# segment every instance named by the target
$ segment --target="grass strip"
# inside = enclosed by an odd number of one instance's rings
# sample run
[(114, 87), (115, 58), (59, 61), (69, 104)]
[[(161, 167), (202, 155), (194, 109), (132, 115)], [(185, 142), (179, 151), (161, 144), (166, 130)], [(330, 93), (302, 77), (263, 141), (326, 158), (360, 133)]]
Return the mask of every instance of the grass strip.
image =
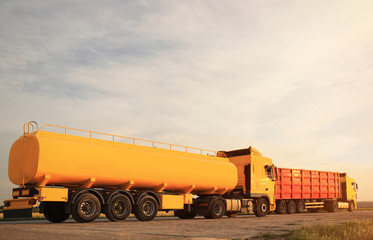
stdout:
[(355, 220), (339, 224), (316, 224), (311, 226), (303, 227), (299, 229), (295, 230), (285, 230), (289, 233), (280, 234), (268, 233), (255, 236), (254, 239), (267, 240), (273, 239), (296, 240), (356, 240), (373, 240), (373, 219), (368, 220), (359, 221)]
[(363, 239), (368, 240), (373, 240), (373, 219), (362, 221), (350, 221), (345, 223), (339, 224), (319, 224), (308, 227), (304, 227), (298, 230), (290, 231), (289, 236), (285, 239), (292, 240), (309, 240), (313, 239), (326, 240), (359, 240)]

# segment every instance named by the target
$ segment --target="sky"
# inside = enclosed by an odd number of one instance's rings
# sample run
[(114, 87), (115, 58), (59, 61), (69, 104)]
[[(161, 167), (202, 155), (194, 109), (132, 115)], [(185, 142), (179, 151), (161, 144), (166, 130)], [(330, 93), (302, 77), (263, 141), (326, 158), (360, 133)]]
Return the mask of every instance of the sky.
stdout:
[(232, 150), (252, 146), (274, 161), (275, 165), (282, 167), (346, 172), (359, 183), (358, 201), (373, 201), (371, 174), (373, 170), (373, 18), (371, 12), (373, 1), (328, 0), (324, 1), (273, 1), (269, 0), (237, 1), (118, 1), (6, 1), (0, 0), (0, 200), (10, 198), (12, 187), (7, 175), (9, 149), (14, 141), (23, 134), (22, 125), (33, 119), (40, 124), (52, 124), (215, 150)]

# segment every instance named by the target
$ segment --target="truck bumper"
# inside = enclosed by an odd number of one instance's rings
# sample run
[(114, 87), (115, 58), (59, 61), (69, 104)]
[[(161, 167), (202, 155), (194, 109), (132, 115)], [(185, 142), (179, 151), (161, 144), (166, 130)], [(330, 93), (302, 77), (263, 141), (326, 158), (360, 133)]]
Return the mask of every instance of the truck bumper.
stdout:
[(36, 207), (39, 202), (67, 202), (68, 198), (68, 189), (66, 188), (41, 187), (35, 188), (18, 188), (14, 189), (12, 194), (15, 199), (4, 200), (4, 219), (15, 218), (32, 218), (32, 208)]
[(4, 219), (17, 218), (32, 218), (32, 208), (36, 206), (38, 201), (36, 197), (26, 197), (28, 198), (4, 200), (4, 204), (5, 206), (3, 212)]

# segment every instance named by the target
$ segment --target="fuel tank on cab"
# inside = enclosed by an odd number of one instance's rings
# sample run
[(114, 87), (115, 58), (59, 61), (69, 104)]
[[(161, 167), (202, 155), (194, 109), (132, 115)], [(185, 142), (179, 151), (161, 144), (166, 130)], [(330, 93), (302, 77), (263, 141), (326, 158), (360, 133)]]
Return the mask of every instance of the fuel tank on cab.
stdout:
[(10, 180), (16, 185), (29, 185), (46, 186), (44, 185), (87, 187), (118, 188), (137, 190), (144, 189), (159, 191), (191, 192), (195, 194), (203, 194), (222, 193), (232, 190), (237, 183), (237, 170), (234, 164), (229, 162), (227, 158), (218, 157), (131, 144), (76, 136), (40, 130), (20, 137), (12, 146), (9, 157), (9, 167), (8, 172)]

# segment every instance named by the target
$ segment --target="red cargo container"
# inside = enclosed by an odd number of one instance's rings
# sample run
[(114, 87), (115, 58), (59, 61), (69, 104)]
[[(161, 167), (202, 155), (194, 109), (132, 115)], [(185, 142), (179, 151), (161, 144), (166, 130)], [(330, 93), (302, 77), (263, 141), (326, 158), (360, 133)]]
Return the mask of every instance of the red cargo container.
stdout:
[(277, 168), (278, 178), (276, 182), (276, 200), (303, 199), (303, 200), (310, 199), (308, 200), (317, 199), (336, 199), (341, 197), (340, 173), (334, 172), (330, 172), (309, 170), (295, 169), (281, 168)]

